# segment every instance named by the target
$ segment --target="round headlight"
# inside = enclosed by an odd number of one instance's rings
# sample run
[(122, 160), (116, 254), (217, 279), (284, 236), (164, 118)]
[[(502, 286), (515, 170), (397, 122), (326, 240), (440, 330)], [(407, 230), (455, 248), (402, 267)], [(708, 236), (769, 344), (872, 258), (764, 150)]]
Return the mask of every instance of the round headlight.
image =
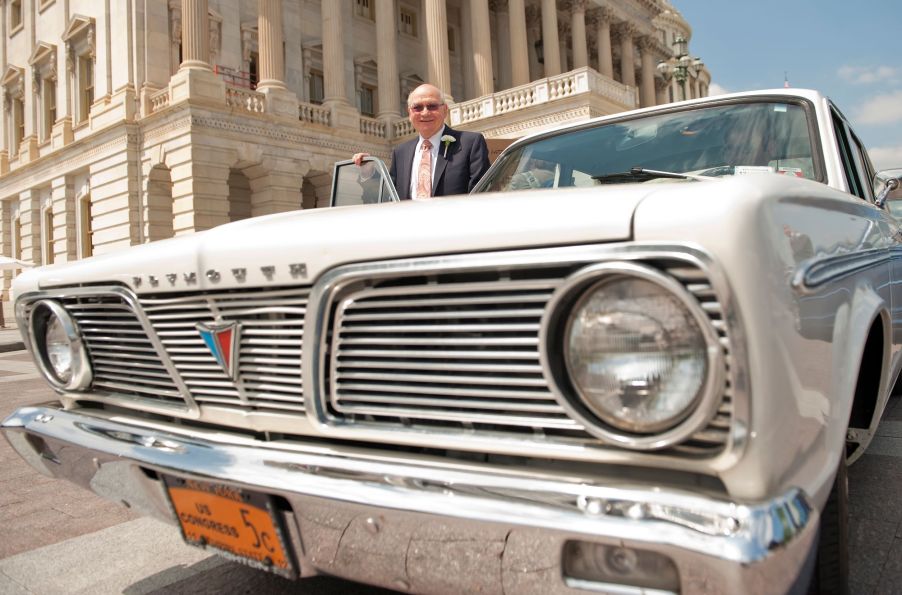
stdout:
[(32, 305), (29, 317), (29, 335), (38, 366), (50, 383), (59, 389), (76, 391), (85, 389), (91, 384), (92, 376), (88, 354), (80, 335), (77, 325), (65, 309), (57, 301), (46, 299)]
[(576, 303), (565, 334), (565, 362), (573, 384), (586, 406), (606, 423), (621, 430), (638, 433), (659, 432), (674, 426), (688, 415), (697, 401), (707, 376), (707, 344), (698, 324), (683, 303), (660, 285), (644, 279), (626, 276), (618, 276), (595, 283)]
[(44, 341), (48, 362), (53, 372), (61, 382), (68, 383), (72, 376), (72, 343), (68, 337), (62, 323), (58, 317), (53, 316), (47, 321)]
[(716, 332), (698, 301), (676, 279), (650, 266), (629, 262), (605, 262), (584, 267), (570, 276), (554, 293), (543, 316), (541, 328), (542, 362), (551, 379), (550, 387), (563, 408), (590, 433), (606, 441), (637, 450), (659, 449), (674, 445), (700, 429), (713, 417), (723, 392), (725, 375), (722, 349)]

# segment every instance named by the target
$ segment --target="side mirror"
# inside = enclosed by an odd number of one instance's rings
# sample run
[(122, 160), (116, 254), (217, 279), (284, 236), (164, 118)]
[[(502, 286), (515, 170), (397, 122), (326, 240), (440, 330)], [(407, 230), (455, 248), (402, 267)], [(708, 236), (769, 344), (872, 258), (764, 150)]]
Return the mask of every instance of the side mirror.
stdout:
[(359, 167), (351, 160), (336, 162), (334, 166), (330, 200), (330, 207), (393, 202), (397, 202), (399, 199), (384, 162), (375, 157), (365, 157)]
[[(873, 185), (876, 206), (883, 208), (887, 202), (902, 200), (902, 169), (894, 169), (892, 170), (882, 170), (876, 174)], [(898, 216), (897, 212), (892, 213)]]

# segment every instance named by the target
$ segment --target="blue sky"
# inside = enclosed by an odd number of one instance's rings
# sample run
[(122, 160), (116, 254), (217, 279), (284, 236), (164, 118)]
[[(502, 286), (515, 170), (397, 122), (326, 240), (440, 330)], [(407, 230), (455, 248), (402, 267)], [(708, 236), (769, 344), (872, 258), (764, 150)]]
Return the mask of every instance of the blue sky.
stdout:
[(902, 167), (902, 43), (898, 28), (902, 18), (902, 1), (898, 0), (754, 0), (718, 2), (714, 0), (670, 0), (692, 26), (690, 53), (701, 58), (712, 73), (711, 94), (783, 87), (785, 72), (792, 87), (817, 89), (831, 98), (849, 119), (869, 150), (877, 168)]

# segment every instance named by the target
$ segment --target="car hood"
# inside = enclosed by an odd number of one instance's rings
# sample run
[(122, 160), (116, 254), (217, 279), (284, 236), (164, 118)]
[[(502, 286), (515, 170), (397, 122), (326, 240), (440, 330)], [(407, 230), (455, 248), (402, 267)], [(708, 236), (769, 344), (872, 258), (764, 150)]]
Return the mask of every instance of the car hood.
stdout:
[(606, 188), (573, 189), (475, 195), (386, 204), (299, 211), (254, 218), (75, 262), (38, 268), (20, 275), (15, 284), (16, 296), (33, 289), (92, 283), (112, 282), (124, 284), (141, 293), (250, 286), (271, 286), (311, 282), (333, 266), (354, 262), (444, 254), (624, 240), (630, 239), (633, 211), (645, 196), (660, 189), (637, 185), (624, 185)]

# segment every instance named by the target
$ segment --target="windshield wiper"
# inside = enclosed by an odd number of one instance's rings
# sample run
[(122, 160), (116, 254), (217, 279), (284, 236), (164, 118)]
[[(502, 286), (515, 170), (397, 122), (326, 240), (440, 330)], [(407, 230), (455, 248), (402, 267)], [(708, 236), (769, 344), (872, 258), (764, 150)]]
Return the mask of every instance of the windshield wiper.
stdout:
[(611, 184), (633, 182), (643, 182), (654, 179), (668, 178), (677, 179), (696, 179), (696, 176), (678, 173), (648, 169), (640, 167), (632, 167), (629, 171), (625, 172), (615, 173), (593, 176), (593, 179), (602, 184)]

